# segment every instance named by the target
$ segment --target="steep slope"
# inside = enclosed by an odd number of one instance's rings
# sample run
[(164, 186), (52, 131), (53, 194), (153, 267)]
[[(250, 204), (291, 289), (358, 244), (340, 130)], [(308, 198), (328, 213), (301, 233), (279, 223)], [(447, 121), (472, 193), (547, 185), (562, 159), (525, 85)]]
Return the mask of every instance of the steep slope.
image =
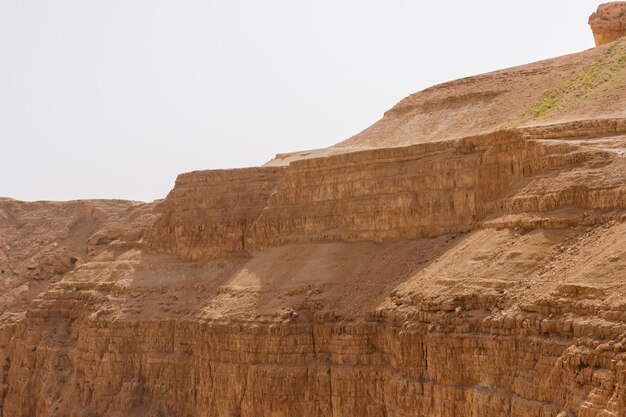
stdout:
[(0, 312), (0, 325), (22, 318), (29, 303), (42, 291), (74, 268), (90, 261), (108, 246), (119, 242), (121, 238), (138, 238), (140, 219), (151, 206), (146, 204), (126, 201), (104, 201), (38, 202), (29, 203), (8, 199), (0, 199), (0, 269), (2, 300)]
[(268, 165), (284, 165), (294, 160), (356, 151), (365, 149), (393, 147), (455, 139), (489, 132), (503, 128), (556, 124), (580, 120), (590, 120), (626, 117), (626, 38), (621, 38), (614, 42), (582, 52), (522, 66), (457, 80), (435, 86), (409, 96), (385, 113), (382, 119), (360, 133), (327, 149), (277, 155)]
[[(9, 347), (15, 330), (26, 316), (26, 312), (33, 300), (63, 278), (68, 272), (88, 263), (105, 250), (122, 242), (136, 240), (141, 232), (141, 226), (150, 216), (151, 205), (126, 201), (104, 201), (38, 202), (28, 203), (0, 197), (0, 370), (0, 398), (5, 397), (7, 386), (7, 369), (10, 364)], [(4, 407), (0, 401), (0, 410)]]
[(579, 54), (436, 86), (403, 100), (370, 129), (327, 150), (280, 156), (267, 167), (182, 173), (166, 199), (150, 204), (116, 201), (28, 203), (0, 199), (0, 252), (2, 295), (0, 299), (0, 413), (1, 417), (157, 416), (200, 417), (204, 416), (523, 417), (626, 417), (626, 114), (624, 109), (626, 41), (620, 40)]
[(104, 246), (92, 260), (79, 264), (33, 300), (5, 349), (3, 416), (163, 415), (182, 416), (242, 415), (381, 416), (471, 416), (624, 415), (626, 395), (626, 280), (626, 234), (626, 121), (612, 120), (505, 131), (459, 140), (302, 161), (285, 168), (267, 168), (185, 174), (158, 208), (144, 207), (130, 237)]

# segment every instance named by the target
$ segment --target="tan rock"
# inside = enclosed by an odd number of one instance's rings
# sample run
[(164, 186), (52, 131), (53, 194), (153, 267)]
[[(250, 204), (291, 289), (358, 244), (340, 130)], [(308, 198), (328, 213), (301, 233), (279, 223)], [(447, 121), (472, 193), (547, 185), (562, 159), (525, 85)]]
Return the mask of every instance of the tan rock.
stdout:
[(264, 167), (182, 173), (166, 199), (149, 204), (123, 201), (23, 202), (0, 198), (0, 417), (164, 416), (443, 417), (626, 417), (626, 74), (622, 59), (626, 45), (620, 38), (611, 45), (560, 58), (447, 83), (407, 97), (364, 132), (325, 150), (280, 155)]
[(626, 2), (622, 1), (601, 4), (596, 11), (590, 16), (589, 21), (594, 37), (596, 45), (597, 46), (612, 42), (626, 35)]

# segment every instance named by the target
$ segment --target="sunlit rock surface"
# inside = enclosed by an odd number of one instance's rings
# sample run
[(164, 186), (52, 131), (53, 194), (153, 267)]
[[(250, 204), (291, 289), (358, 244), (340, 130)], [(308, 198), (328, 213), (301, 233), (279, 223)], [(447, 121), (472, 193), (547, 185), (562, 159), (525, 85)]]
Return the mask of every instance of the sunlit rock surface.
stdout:
[(166, 199), (149, 204), (123, 201), (33, 202), (0, 199), (0, 414), (4, 417), (162, 416), (467, 417), (533, 416), (625, 417), (626, 413), (626, 65), (626, 41), (622, 38), (589, 51), (446, 83), (407, 97), (366, 130), (330, 148), (279, 155), (264, 167), (182, 173)]

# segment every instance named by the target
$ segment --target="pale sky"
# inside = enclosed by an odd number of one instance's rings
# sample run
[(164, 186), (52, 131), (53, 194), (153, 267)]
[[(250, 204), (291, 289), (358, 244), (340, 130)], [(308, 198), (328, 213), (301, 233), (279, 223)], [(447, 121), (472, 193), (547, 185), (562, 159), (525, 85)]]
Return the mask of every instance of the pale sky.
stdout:
[(474, 1), (274, 0), (54, 0), (0, 0), (0, 196), (26, 200), (62, 200), (92, 198), (116, 198), (148, 201), (166, 196), (178, 173), (194, 170), (262, 165), (277, 153), (327, 147), (363, 130), (405, 96), (441, 82), (592, 48), (594, 41), (586, 20), (600, 2), (581, 0)]

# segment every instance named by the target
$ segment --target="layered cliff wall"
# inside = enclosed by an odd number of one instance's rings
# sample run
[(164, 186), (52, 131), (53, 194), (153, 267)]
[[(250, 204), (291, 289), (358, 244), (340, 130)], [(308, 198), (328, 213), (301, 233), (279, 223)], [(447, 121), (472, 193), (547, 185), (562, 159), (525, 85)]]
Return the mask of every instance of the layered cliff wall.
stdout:
[(180, 175), (177, 179), (174, 188), (162, 204), (163, 214), (150, 230), (148, 236), (149, 246), (155, 250), (176, 254), (192, 259), (215, 257), (244, 252), (246, 236), (252, 224), (266, 205), (276, 183), (282, 176), (283, 168), (246, 168), (244, 169), (194, 172)]
[[(10, 352), (12, 342), (18, 337), (16, 333), (26, 317), (26, 313), (34, 299), (60, 281), (69, 272), (91, 262), (105, 251), (113, 247), (128, 247), (141, 238), (143, 227), (152, 222), (152, 205), (137, 202), (114, 200), (75, 201), (65, 202), (35, 202), (29, 203), (0, 198), (0, 408), (3, 416), (12, 414), (3, 411), (5, 407), (4, 398), (10, 385), (16, 382), (10, 376), (9, 370), (13, 356)], [(31, 397), (39, 393), (32, 391)]]
[(287, 167), (189, 173), (181, 176), (167, 199), (143, 214), (142, 233), (128, 233), (103, 247), (91, 261), (80, 264), (32, 301), (24, 319), (16, 325), (4, 349), (2, 416), (266, 416), (598, 416), (626, 416), (626, 334), (625, 233), (626, 123), (621, 119), (574, 122), (503, 131), (452, 141), (298, 161)]
[(618, 40), (595, 50), (436, 86), (406, 98), (362, 134), (324, 150), (280, 155), (265, 167), (183, 173), (166, 199), (150, 204), (116, 201), (49, 203), (0, 200), (0, 413), (1, 417), (214, 417), (416, 417), (626, 417), (626, 129), (624, 40)]
[[(50, 415), (297, 416), (481, 416), (624, 415), (625, 383), (624, 352), (625, 288), (618, 272), (624, 268), (624, 223), (608, 223), (590, 228), (561, 232), (542, 229), (526, 233), (489, 229), (439, 241), (426, 240), (393, 246), (347, 243), (315, 251), (314, 259), (332, 268), (335, 262), (345, 266), (330, 282), (327, 271), (318, 269), (305, 281), (275, 284), (277, 275), (302, 276), (294, 265), (305, 265), (314, 258), (302, 255), (303, 245), (282, 247), (281, 254), (265, 253), (240, 265), (235, 273), (214, 291), (217, 264), (206, 264), (195, 281), (150, 282), (168, 274), (174, 264), (149, 266), (152, 279), (139, 279), (138, 255), (119, 254), (106, 270), (78, 270), (53, 291), (36, 301), (12, 344), (4, 416)], [(393, 270), (390, 281), (379, 280), (374, 273)], [(359, 299), (355, 310), (350, 298), (359, 297), (369, 291), (368, 300)], [(444, 253), (435, 255), (426, 249), (438, 245)], [(585, 271), (583, 261), (594, 258), (595, 265)], [(261, 283), (248, 282), (250, 273)], [(274, 262), (261, 268), (264, 258)], [(396, 261), (408, 263), (404, 271)]]
[[(553, 126), (501, 131), (485, 135), (450, 141), (368, 151), (296, 161), (287, 167), (265, 168), (184, 174), (163, 204), (163, 216), (148, 233), (147, 246), (194, 260), (263, 249), (281, 244), (367, 240), (385, 242), (435, 236), (469, 230), (487, 216), (529, 212), (544, 212), (572, 206), (581, 208), (606, 210), (626, 206), (621, 164), (610, 148), (604, 149), (572, 143), (577, 137), (626, 135), (626, 120), (609, 119), (603, 121), (567, 123)], [(537, 182), (535, 193), (517, 193), (524, 180)], [(546, 175), (560, 183), (551, 185), (541, 178)], [(548, 141), (556, 135), (570, 141)], [(583, 177), (595, 178), (592, 183), (581, 181)], [(619, 165), (619, 172), (604, 168)], [(609, 176), (599, 175), (603, 171), (610, 172)]]

